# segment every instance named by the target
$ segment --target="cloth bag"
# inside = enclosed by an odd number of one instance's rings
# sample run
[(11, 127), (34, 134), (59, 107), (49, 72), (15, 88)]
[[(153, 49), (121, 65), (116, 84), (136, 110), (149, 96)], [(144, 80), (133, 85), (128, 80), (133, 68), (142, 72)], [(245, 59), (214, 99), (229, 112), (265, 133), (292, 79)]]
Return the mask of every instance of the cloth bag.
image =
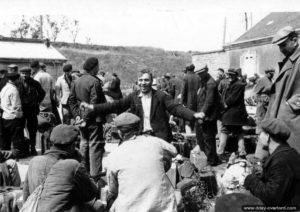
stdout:
[(42, 184), (38, 186), (34, 191), (28, 198), (21, 209), (20, 212), (36, 212), (37, 210), (38, 203), (42, 193), (43, 189), (43, 184)]

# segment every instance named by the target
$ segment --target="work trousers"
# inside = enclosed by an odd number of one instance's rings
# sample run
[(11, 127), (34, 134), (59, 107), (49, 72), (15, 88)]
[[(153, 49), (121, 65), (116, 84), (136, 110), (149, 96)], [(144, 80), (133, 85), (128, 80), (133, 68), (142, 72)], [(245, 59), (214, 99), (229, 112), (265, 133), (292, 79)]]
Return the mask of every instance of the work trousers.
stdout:
[(24, 111), (23, 116), (23, 127), (25, 128), (26, 125), (29, 135), (30, 145), (31, 149), (35, 149), (36, 143), (36, 135), (38, 126), (38, 122), (37, 115), (33, 114), (35, 113), (31, 113), (28, 111)]
[(207, 163), (210, 165), (217, 163), (218, 159), (216, 152), (216, 142), (217, 126), (217, 122), (215, 121), (204, 121), (202, 124), (196, 123), (196, 136), (198, 144), (200, 148), (205, 154), (207, 158)]
[(84, 127), (80, 127), (81, 140), (80, 145), (80, 151), (83, 157), (83, 161), (82, 162), (85, 167), (92, 177), (94, 177), (99, 176), (102, 170), (102, 159), (105, 151), (104, 147), (105, 145), (105, 141), (103, 137), (103, 128), (102, 123), (98, 123), (94, 122), (93, 123), (89, 123)]
[(17, 118), (11, 120), (3, 119), (3, 135), (4, 141), (3, 150), (10, 150), (11, 148), (11, 144), (13, 144), (13, 150), (14, 154), (18, 155), (18, 154), (22, 153), (22, 142), (24, 142), (24, 134), (22, 120), (23, 119)]

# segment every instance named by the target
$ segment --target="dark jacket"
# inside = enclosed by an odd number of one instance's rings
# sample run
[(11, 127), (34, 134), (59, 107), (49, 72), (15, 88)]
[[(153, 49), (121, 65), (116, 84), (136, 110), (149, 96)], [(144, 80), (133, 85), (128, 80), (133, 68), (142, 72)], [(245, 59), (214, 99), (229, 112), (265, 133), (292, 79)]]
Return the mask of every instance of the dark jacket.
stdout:
[(102, 90), (101, 83), (99, 79), (95, 76), (85, 73), (87, 74), (84, 74), (73, 83), (72, 82), (71, 88), (71, 92), (68, 101), (69, 106), (70, 106), (73, 117), (79, 116), (87, 121), (91, 122), (104, 122), (104, 116), (96, 116), (92, 113), (87, 116), (85, 114), (81, 114), (80, 107), (80, 103), (84, 101), (90, 104), (94, 104), (105, 103), (106, 101), (104, 94)]
[(81, 205), (86, 202), (90, 201), (97, 197), (97, 188), (94, 182), (90, 179), (86, 170), (82, 164), (77, 161), (73, 159), (64, 159), (66, 160), (61, 160), (54, 165), (51, 170), (48, 174), (47, 178), (44, 184), (44, 188), (42, 192), (41, 197), (38, 203), (37, 212), (45, 212), (49, 211), (54, 212), (68, 211), (75, 205)]
[(266, 114), (265, 119), (276, 118), (283, 120), (288, 127), (291, 131), (291, 135), (288, 140), (289, 145), (294, 148), (300, 153), (300, 141), (299, 143), (300, 135), (300, 109), (294, 110), (289, 106), (286, 102), (295, 95), (300, 94), (300, 47), (298, 47), (293, 54), (289, 57), (284, 59), (284, 61), (279, 63), (280, 71), (271, 88), (271, 94), (268, 109)]
[(123, 97), (120, 87), (120, 83), (121, 83), (119, 78), (117, 77), (116, 77), (112, 80), (111, 85), (109, 91), (110, 89), (110, 95), (114, 100), (118, 100), (122, 98), (123, 98)]
[(215, 80), (208, 74), (207, 77), (201, 80), (200, 88), (198, 89), (197, 98), (197, 112), (203, 112), (205, 115), (205, 120), (209, 121), (213, 121), (217, 119), (219, 110), (219, 101), (220, 103), (219, 97), (217, 84)]
[(65, 159), (72, 158), (80, 160), (79, 156), (79, 152), (77, 155), (72, 155), (65, 151), (60, 150), (55, 148), (56, 147), (52, 147), (49, 151), (47, 151), (44, 155), (35, 157), (30, 161), (23, 188), (23, 200), (26, 201), (29, 196), (40, 184), (44, 182), (49, 172), (54, 164), (59, 160)]
[[(154, 135), (165, 140), (170, 142), (172, 138), (171, 130), (169, 125), (169, 121), (168, 112), (171, 114), (190, 121), (194, 120), (193, 116), (195, 112), (185, 108), (179, 104), (175, 103), (170, 96), (161, 91), (152, 90), (152, 97), (150, 115), (150, 123), (153, 130)], [(98, 114), (121, 113), (129, 109), (129, 112), (133, 113), (141, 118), (139, 129), (140, 134), (143, 130), (143, 109), (141, 99), (139, 96), (140, 92), (138, 91), (130, 94), (124, 98), (120, 100), (115, 101), (111, 103), (101, 104), (95, 105), (95, 112)]]
[(177, 78), (174, 78), (170, 79), (170, 87), (169, 92), (172, 97), (175, 101), (179, 103), (180, 102), (178, 98), (179, 95), (181, 94), (183, 82), (181, 79)]
[(263, 166), (263, 170), (262, 177), (260, 178), (253, 174), (247, 176), (244, 184), (245, 188), (249, 189), (253, 195), (261, 199), (266, 205), (281, 206), (296, 205), (300, 208), (300, 155), (294, 149), (289, 146), (287, 144), (278, 146), (274, 152), (270, 156), (266, 161)]
[(186, 106), (188, 108), (194, 111), (196, 111), (197, 107), (197, 92), (199, 88), (200, 80), (198, 76), (193, 72), (187, 72), (187, 73), (183, 80), (182, 93), (181, 91), (182, 97), (182, 104)]
[(20, 96), (22, 104), (22, 109), (25, 113), (28, 112), (36, 114), (36, 115), (39, 114), (39, 105), (43, 100), (45, 96), (45, 92), (38, 81), (37, 81), (32, 78), (28, 78), (26, 81), (22, 80), (20, 82), (19, 88)]
[(244, 101), (245, 84), (238, 80), (236, 80), (236, 81), (230, 84), (229, 85), (227, 89), (224, 93), (222, 98), (224, 106), (224, 110), (221, 119), (223, 125), (245, 125), (247, 122), (247, 114)]
[(5, 78), (1, 78), (0, 81), (0, 91), (1, 91), (8, 81), (7, 77), (3, 77)]

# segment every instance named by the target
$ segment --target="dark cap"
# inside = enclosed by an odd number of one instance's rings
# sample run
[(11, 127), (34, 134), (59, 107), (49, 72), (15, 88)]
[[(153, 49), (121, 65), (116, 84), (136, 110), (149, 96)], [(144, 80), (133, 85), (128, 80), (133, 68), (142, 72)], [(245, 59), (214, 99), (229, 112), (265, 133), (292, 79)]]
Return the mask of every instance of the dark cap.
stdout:
[(27, 67), (23, 67), (19, 70), (20, 72), (21, 73), (31, 73), (31, 68)]
[(287, 40), (289, 35), (294, 32), (295, 32), (294, 28), (290, 26), (288, 26), (281, 28), (274, 36), (272, 42), (274, 44), (278, 45), (282, 43)]
[(167, 78), (170, 78), (171, 76), (171, 74), (170, 73), (166, 73), (164, 76)]
[(50, 139), (53, 143), (55, 145), (67, 146), (75, 142), (77, 139), (79, 135), (79, 131), (73, 126), (69, 125), (61, 124), (54, 128), (51, 134)]
[(46, 69), (47, 66), (45, 65), (47, 64), (41, 63), (40, 64), (40, 68), (42, 69)]
[(194, 73), (195, 72), (197, 74), (201, 73), (208, 70), (207, 64), (203, 63), (204, 64), (200, 64), (196, 65)]
[(115, 122), (116, 127), (120, 127), (136, 124), (140, 122), (140, 118), (134, 114), (132, 113), (125, 112), (119, 115), (114, 119), (114, 124)]
[[(117, 77), (117, 75), (118, 74), (114, 73), (111, 75)], [(101, 73), (101, 72), (100, 71), (100, 73)]]
[(284, 122), (279, 119), (275, 119), (275, 118), (273, 119), (267, 119), (262, 121), (261, 124), (262, 129), (271, 136), (271, 137), (276, 138), (284, 142), (290, 137), (290, 131), (289, 129)]
[(7, 67), (10, 69), (18, 69), (18, 66), (15, 64), (11, 64)]
[(195, 67), (194, 64), (192, 64), (186, 67), (186, 71), (194, 71)]
[(72, 65), (70, 64), (66, 64), (65, 66), (64, 64), (63, 71), (66, 72), (70, 72), (72, 69)]
[(83, 69), (87, 71), (90, 71), (99, 64), (98, 59), (94, 57), (89, 57), (91, 58), (88, 58), (85, 62), (83, 66)]
[(12, 73), (7, 73), (6, 76), (9, 80), (15, 80), (19, 78), (20, 76), (20, 74), (16, 72), (10, 72)]
[(40, 66), (39, 61), (35, 60), (36, 61), (32, 61), (30, 65), (31, 68), (36, 68)]
[(229, 69), (228, 72), (229, 75), (234, 75), (238, 76), (239, 74), (237, 70), (235, 69)]

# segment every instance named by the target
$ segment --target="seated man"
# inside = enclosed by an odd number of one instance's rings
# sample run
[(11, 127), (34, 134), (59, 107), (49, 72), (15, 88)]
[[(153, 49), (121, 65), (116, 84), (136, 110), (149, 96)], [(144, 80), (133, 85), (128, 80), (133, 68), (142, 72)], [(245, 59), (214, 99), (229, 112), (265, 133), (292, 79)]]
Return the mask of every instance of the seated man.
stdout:
[(79, 158), (76, 153), (75, 142), (79, 134), (78, 130), (75, 127), (67, 125), (59, 125), (53, 129), (50, 139), (54, 145), (45, 155), (35, 157), (30, 162), (27, 175), (25, 181), (23, 191), (23, 198), (25, 202), (28, 197), (40, 184), (44, 183), (44, 185), (42, 193), (38, 203), (38, 211), (42, 212), (45, 211), (67, 211), (71, 210), (86, 211), (103, 211), (103, 206), (100, 201), (95, 199), (98, 194), (97, 188), (94, 182), (89, 177), (85, 168), (78, 162)]
[(133, 114), (129, 113), (123, 113), (115, 118), (115, 123), (123, 140), (119, 147), (109, 155), (108, 160), (107, 174), (108, 182), (108, 196), (107, 200), (108, 206), (112, 206), (111, 211), (164, 211), (173, 212), (177, 211), (176, 201), (173, 189), (169, 180), (165, 173), (170, 166), (172, 157), (176, 156), (176, 148), (162, 139), (148, 135), (143, 135), (137, 136), (140, 118)]
[(261, 125), (263, 131), (259, 139), (262, 144), (262, 150), (266, 151), (270, 154), (263, 164), (263, 169), (261, 174), (256, 173), (248, 175), (245, 180), (244, 186), (255, 196), (262, 200), (267, 206), (273, 205), (274, 206), (296, 206), (300, 207), (300, 156), (295, 149), (291, 148), (286, 142), (290, 135), (290, 130), (280, 119), (267, 119), (262, 122)]
[(12, 152), (8, 151), (0, 151), (0, 186), (12, 186), (19, 187), (21, 184), (20, 173), (19, 175), (18, 167), (16, 162), (13, 158), (13, 156)]

